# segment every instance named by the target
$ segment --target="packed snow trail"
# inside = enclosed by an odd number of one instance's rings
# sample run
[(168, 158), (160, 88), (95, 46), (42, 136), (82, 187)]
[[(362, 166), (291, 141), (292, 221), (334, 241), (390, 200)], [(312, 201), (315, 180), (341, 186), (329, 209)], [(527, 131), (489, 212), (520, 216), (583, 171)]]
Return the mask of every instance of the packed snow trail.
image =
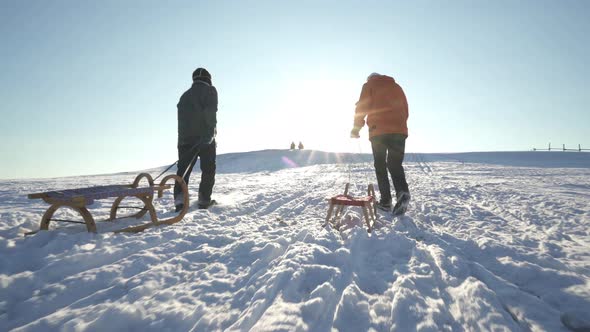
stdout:
[[(58, 229), (23, 239), (22, 232), (36, 229), (45, 205), (26, 199), (26, 194), (50, 189), (130, 182), (136, 174), (120, 174), (44, 180), (7, 180), (0, 182), (0, 330), (33, 331), (115, 330), (180, 331), (241, 330), (264, 331), (329, 331), (333, 328), (342, 331), (460, 331), (483, 330), (530, 331), (567, 331), (590, 326), (586, 313), (590, 311), (590, 154), (492, 154), (408, 155), (405, 165), (413, 199), (406, 217), (394, 218), (380, 213), (379, 226), (371, 235), (363, 229), (360, 211), (348, 209), (343, 217), (349, 226), (341, 232), (320, 228), (327, 212), (327, 198), (341, 193), (350, 175), (354, 181), (350, 193), (361, 194), (366, 190), (366, 179), (374, 179), (371, 157), (277, 150), (219, 156), (214, 198), (220, 203), (204, 211), (192, 206), (182, 223), (151, 229), (139, 234), (114, 234), (106, 232), (137, 221), (125, 220), (112, 224), (98, 223), (100, 234), (88, 234), (82, 225), (61, 225)], [(108, 215), (109, 201), (99, 201), (92, 208), (93, 213)], [(172, 204), (169, 196), (155, 206), (160, 213)], [(191, 197), (196, 197), (198, 175), (195, 171), (190, 188)]]

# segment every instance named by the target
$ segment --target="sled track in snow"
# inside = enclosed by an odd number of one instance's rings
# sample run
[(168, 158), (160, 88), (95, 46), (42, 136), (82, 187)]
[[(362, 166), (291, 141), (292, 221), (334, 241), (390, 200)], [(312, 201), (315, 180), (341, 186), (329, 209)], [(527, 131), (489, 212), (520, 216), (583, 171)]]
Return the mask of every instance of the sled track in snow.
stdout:
[[(584, 203), (582, 198), (576, 201), (557, 199), (553, 202), (546, 202), (546, 196), (539, 195), (539, 188), (529, 187), (536, 182), (525, 181), (512, 169), (471, 166), (476, 170), (469, 172), (470, 176), (455, 180), (452, 171), (440, 171), (437, 177), (423, 176), (411, 172), (415, 202), (414, 209), (409, 214), (424, 233), (419, 234), (417, 247), (434, 245), (446, 252), (446, 256), (457, 257), (471, 267), (469, 277), (478, 280), (495, 293), (499, 302), (512, 319), (524, 330), (539, 328), (536, 322), (530, 320), (530, 309), (518, 308), (517, 293), (531, 306), (541, 308), (548, 313), (561, 310), (562, 315), (557, 315), (551, 324), (556, 328), (563, 328), (562, 324), (569, 323), (569, 313), (545, 298), (549, 296), (546, 289), (535, 285), (532, 281), (538, 278), (572, 286), (583, 283), (583, 279), (562, 271), (576, 271), (587, 274), (589, 270), (585, 267), (580, 269), (577, 264), (560, 262), (565, 256), (562, 248), (578, 244), (563, 233), (577, 232), (576, 228), (564, 229), (564, 218), (577, 219)], [(511, 181), (496, 181), (496, 173), (504, 178), (513, 177)], [(553, 176), (558, 176), (559, 171), (545, 170)], [(419, 200), (423, 200), (421, 207), (416, 210)], [(553, 241), (559, 241), (563, 245), (555, 246)], [(577, 186), (583, 191), (585, 186)], [(499, 263), (498, 258), (506, 258)]]
[(413, 153), (409, 154), (409, 158), (406, 158), (404, 163), (406, 168), (412, 169), (415, 168), (419, 169), (421, 173), (429, 176), (434, 175), (434, 170), (426, 159), (423, 154), (419, 153)]

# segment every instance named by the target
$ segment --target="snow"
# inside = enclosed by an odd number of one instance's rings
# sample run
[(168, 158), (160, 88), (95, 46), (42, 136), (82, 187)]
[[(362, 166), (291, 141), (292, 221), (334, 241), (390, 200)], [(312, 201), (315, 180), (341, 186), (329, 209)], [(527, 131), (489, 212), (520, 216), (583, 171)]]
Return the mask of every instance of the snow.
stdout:
[[(36, 230), (47, 205), (37, 200), (27, 200), (26, 194), (49, 190), (132, 182), (136, 174), (131, 173), (63, 178), (0, 181), (0, 331), (209, 331), (213, 330), (292, 331), (580, 331), (590, 329), (590, 153), (558, 152), (512, 152), (445, 154), (407, 154), (405, 166), (413, 197), (407, 216), (397, 218), (380, 213), (377, 228), (369, 235), (362, 226), (361, 211), (350, 207), (343, 216), (348, 226), (341, 231), (320, 228), (327, 211), (327, 198), (341, 193), (346, 182), (352, 182), (351, 193), (360, 195), (374, 179), (371, 155), (302, 151), (267, 150), (218, 156), (218, 174), (213, 197), (220, 203), (206, 211), (192, 207), (182, 221), (171, 226), (152, 228), (138, 234), (115, 234), (110, 231), (139, 221), (127, 218), (113, 223), (98, 223), (99, 234), (86, 233), (84, 225), (67, 224), (24, 238), (25, 231)], [(112, 200), (100, 200), (89, 208), (97, 220), (106, 218)], [(155, 204), (160, 216), (169, 216), (173, 198), (168, 194)], [(191, 197), (196, 197), (199, 174), (196, 166), (190, 186)], [(63, 209), (65, 219), (76, 218), (74, 213)], [(149, 170), (155, 176), (165, 168)]]

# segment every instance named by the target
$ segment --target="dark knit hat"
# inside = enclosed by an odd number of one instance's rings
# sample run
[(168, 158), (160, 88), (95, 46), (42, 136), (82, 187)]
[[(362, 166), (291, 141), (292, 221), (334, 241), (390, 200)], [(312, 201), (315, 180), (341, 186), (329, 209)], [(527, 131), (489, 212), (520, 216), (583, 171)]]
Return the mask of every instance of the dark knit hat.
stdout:
[(198, 68), (193, 72), (192, 77), (193, 81), (197, 80), (198, 79), (205, 79), (209, 81), (211, 80), (211, 75), (206, 69), (202, 68)]

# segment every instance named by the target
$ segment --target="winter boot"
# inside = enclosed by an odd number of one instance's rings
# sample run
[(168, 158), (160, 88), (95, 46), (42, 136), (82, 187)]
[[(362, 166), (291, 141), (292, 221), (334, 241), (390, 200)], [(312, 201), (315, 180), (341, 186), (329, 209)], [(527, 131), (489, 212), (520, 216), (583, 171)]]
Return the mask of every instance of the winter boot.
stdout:
[(216, 204), (216, 201), (209, 198), (210, 199), (205, 199), (201, 193), (199, 192), (197, 204), (199, 209), (209, 209), (207, 208), (213, 205)]
[(211, 206), (216, 204), (216, 202), (215, 200), (211, 200), (209, 201), (198, 201), (198, 208), (201, 209), (207, 209)]
[(386, 201), (380, 200), (376, 205), (377, 208), (384, 211), (389, 212), (390, 212), (392, 208), (392, 204), (391, 201)]
[(410, 201), (411, 197), (410, 193), (406, 192), (401, 192), (398, 196), (397, 202), (394, 208), (393, 209), (393, 214), (396, 216), (404, 215), (406, 211)]
[(180, 193), (175, 198), (175, 212), (180, 212), (184, 207), (183, 199), (183, 195), (184, 194)]

